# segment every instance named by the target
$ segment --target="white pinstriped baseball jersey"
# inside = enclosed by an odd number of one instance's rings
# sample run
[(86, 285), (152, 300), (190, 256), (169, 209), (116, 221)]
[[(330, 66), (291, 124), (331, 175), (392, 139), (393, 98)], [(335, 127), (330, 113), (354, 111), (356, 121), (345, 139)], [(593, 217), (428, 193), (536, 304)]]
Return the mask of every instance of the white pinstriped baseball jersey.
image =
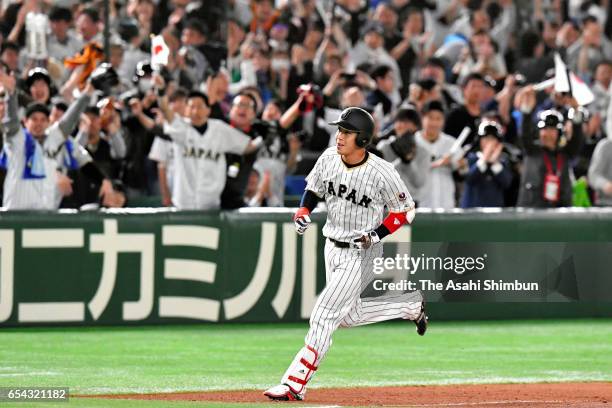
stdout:
[(225, 153), (243, 154), (251, 139), (243, 133), (216, 119), (209, 119), (204, 135), (197, 131), (187, 120), (176, 115), (172, 123), (164, 123), (164, 131), (179, 147), (178, 153), (174, 158), (175, 167), (173, 193), (173, 203), (180, 209), (199, 209), (204, 210), (220, 208), (220, 197), (225, 185), (227, 171)]
[[(281, 383), (287, 387), (300, 399), (304, 397), (308, 383), (332, 344), (333, 333), (340, 327), (351, 327), (395, 319), (417, 319), (421, 311), (423, 298), (420, 292), (407, 293), (385, 298), (361, 298), (362, 292), (374, 278), (373, 261), (383, 255), (382, 243), (377, 243), (366, 249), (345, 247), (326, 239), (325, 251), (326, 285), (318, 297), (310, 318), (310, 327), (305, 339), (305, 346), (299, 351), (281, 379)], [(345, 165), (335, 146), (329, 148), (320, 156), (308, 177), (306, 189), (325, 199), (328, 210), (327, 221), (323, 229), (323, 235), (334, 240), (347, 243), (362, 236), (364, 232), (373, 230), (382, 223), (386, 212), (405, 212), (414, 210), (414, 202), (393, 164), (367, 152), (363, 161), (353, 166)], [(272, 388), (265, 393), (273, 399), (277, 390)], [(410, 221), (414, 217), (413, 213), (407, 216)]]
[(362, 236), (363, 232), (373, 230), (381, 224), (385, 215), (385, 208), (391, 212), (404, 212), (414, 208), (414, 202), (399, 174), (392, 164), (366, 151), (366, 156), (363, 162), (354, 166), (350, 166), (344, 163), (336, 147), (330, 147), (320, 156), (311, 172), (307, 177), (307, 184), (306, 189), (314, 192), (320, 197), (324, 197), (328, 210), (327, 221), (323, 229), (323, 236), (342, 242), (350, 242)]

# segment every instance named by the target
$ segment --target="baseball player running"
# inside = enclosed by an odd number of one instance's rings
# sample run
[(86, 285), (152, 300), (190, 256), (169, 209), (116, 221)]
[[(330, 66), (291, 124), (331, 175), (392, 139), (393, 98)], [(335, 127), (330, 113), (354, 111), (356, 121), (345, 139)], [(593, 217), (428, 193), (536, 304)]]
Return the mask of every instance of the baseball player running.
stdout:
[[(303, 400), (307, 384), (316, 371), (331, 345), (333, 332), (339, 327), (350, 327), (399, 318), (413, 320), (420, 336), (426, 333), (428, 319), (425, 313), (423, 296), (420, 292), (405, 293), (384, 301), (374, 298), (361, 298), (361, 293), (373, 279), (373, 260), (383, 255), (381, 239), (394, 232), (404, 224), (412, 222), (415, 215), (414, 203), (399, 175), (392, 164), (367, 152), (365, 148), (372, 138), (374, 130), (374, 121), (370, 114), (361, 108), (351, 107), (341, 112), (339, 119), (331, 124), (337, 126), (336, 138), (337, 146), (331, 147), (320, 156), (308, 177), (306, 189), (301, 201), (301, 206), (294, 216), (297, 232), (303, 234), (311, 222), (310, 214), (320, 199), (325, 199), (328, 211), (327, 220), (322, 233), (327, 238), (325, 248), (326, 286), (320, 294), (312, 312), (309, 330), (305, 339), (305, 345), (297, 354), (282, 378), (280, 384), (265, 391), (264, 395), (274, 400)], [(385, 206), (388, 212), (385, 218)]]

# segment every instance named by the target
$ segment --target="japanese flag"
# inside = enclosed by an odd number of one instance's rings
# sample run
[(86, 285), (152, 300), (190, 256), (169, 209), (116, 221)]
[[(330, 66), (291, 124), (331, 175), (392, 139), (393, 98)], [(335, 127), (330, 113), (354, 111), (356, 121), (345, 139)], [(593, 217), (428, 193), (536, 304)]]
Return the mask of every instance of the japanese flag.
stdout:
[(162, 35), (157, 35), (152, 37), (151, 44), (151, 64), (154, 69), (158, 69), (162, 66), (167, 66), (170, 52), (169, 48), (165, 42)]
[[(555, 91), (560, 93), (563, 92), (572, 92), (572, 95), (581, 107), (587, 105), (594, 101), (594, 95), (586, 83), (572, 72), (568, 70), (565, 64), (559, 55), (560, 54), (555, 54)], [(571, 88), (569, 82), (571, 80)]]

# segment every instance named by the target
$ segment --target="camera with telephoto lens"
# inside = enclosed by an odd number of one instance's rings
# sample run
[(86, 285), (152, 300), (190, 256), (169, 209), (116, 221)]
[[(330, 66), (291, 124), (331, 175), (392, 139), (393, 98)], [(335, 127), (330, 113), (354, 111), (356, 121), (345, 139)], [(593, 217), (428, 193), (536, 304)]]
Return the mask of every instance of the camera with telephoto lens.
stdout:
[(268, 148), (274, 143), (274, 140), (280, 137), (279, 130), (276, 122), (262, 120), (256, 119), (251, 126), (252, 132), (258, 136), (260, 136), (263, 138), (265, 147)]
[(102, 63), (94, 70), (90, 76), (90, 80), (92, 84), (95, 89), (101, 91), (106, 97), (112, 93), (112, 88), (120, 84), (119, 78), (117, 73), (112, 66), (108, 63)]
[(417, 82), (418, 86), (422, 88), (425, 91), (430, 91), (436, 87), (437, 83), (434, 78), (425, 78), (418, 81)]
[(396, 139), (389, 145), (394, 152), (401, 160), (402, 162), (406, 164), (410, 163), (416, 154), (417, 145), (416, 144), (415, 134), (411, 132), (407, 132), (401, 135), (396, 135)]
[(342, 79), (346, 81), (347, 82), (351, 82), (351, 83), (355, 82), (356, 78), (356, 73), (344, 72), (343, 71), (340, 75)]

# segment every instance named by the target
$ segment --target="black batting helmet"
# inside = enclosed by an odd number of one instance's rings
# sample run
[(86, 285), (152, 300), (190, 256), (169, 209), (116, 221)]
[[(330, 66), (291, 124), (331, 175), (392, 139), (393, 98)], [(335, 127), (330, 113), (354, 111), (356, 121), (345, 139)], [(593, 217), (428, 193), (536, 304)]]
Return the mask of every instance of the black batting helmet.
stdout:
[(343, 110), (340, 114), (338, 120), (329, 123), (330, 125), (334, 125), (352, 132), (357, 133), (356, 144), (360, 147), (365, 147), (372, 139), (375, 127), (374, 120), (370, 114), (362, 108), (356, 107), (350, 107)]

